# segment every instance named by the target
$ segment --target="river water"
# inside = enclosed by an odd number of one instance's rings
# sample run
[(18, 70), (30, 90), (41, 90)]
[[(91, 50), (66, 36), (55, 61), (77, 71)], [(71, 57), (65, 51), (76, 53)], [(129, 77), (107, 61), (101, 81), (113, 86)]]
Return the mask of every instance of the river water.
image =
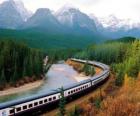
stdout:
[(72, 67), (66, 64), (53, 64), (52, 66), (46, 75), (46, 77), (44, 81), (43, 85), (40, 86), (40, 87), (30, 90), (16, 94), (11, 95), (2, 97), (0, 97), (0, 103), (19, 99), (23, 98), (22, 99), (27, 97), (30, 96), (42, 94), (47, 93), (63, 86), (64, 86), (75, 83), (77, 82), (74, 77), (74, 76), (78, 74)]

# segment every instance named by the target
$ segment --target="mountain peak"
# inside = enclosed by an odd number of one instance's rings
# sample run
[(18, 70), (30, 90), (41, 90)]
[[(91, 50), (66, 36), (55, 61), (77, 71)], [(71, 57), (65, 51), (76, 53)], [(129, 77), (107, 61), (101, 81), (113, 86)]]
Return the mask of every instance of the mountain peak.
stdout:
[(66, 9), (77, 9), (74, 5), (70, 4), (66, 4), (61, 8)]
[(55, 30), (59, 30), (59, 27), (61, 27), (59, 23), (52, 13), (50, 9), (46, 8), (41, 8), (37, 9), (37, 10), (34, 15), (27, 20), (23, 27), (24, 28), (36, 28), (43, 29), (49, 31), (53, 29)]
[(50, 14), (51, 13), (50, 9), (46, 8), (41, 8), (37, 9), (36, 13), (43, 14)]
[(0, 6), (1, 9), (5, 9), (5, 10), (9, 9), (13, 9), (17, 11), (20, 15), (23, 21), (26, 21), (27, 19), (28, 18), (33, 14), (27, 10), (24, 5), (22, 1), (16, 0), (7, 0), (3, 2)]
[(9, 28), (7, 29), (11, 28), (9, 29), (14, 29), (23, 23), (23, 20), (21, 15), (18, 9), (14, 0), (7, 0), (9, 1), (4, 1), (0, 6), (0, 28)]
[(63, 14), (69, 12), (78, 11), (80, 10), (71, 4), (66, 4), (58, 10), (55, 14), (56, 15)]
[(1, 7), (10, 6), (11, 7), (15, 7), (16, 5), (14, 0), (7, 0), (1, 3)]

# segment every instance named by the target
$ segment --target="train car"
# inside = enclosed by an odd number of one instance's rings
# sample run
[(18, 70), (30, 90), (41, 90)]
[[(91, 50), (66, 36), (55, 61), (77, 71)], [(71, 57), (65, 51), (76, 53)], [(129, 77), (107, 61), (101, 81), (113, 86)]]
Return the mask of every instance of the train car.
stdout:
[(36, 109), (43, 107), (44, 107), (44, 106), (57, 101), (59, 100), (60, 92), (58, 91), (54, 91), (56, 92), (51, 92), (47, 94), (42, 95), (34, 96), (28, 98), (17, 100), (11, 101), (13, 102), (8, 102), (0, 104), (0, 116), (7, 116), (20, 115), (22, 114), (30, 111), (30, 112), (35, 110)]
[(108, 70), (105, 71), (101, 74), (93, 77), (91, 78), (92, 84), (92, 86), (96, 85), (103, 81), (107, 78), (108, 78), (109, 74), (110, 74)]
[(85, 80), (81, 82), (76, 83), (69, 86), (65, 86), (64, 88), (65, 92), (64, 91), (65, 97), (70, 97), (74, 95), (76, 95), (84, 91), (85, 90), (89, 89), (92, 85), (91, 86), (91, 81), (92, 80), (88, 79), (86, 80)]
[[(51, 93), (38, 96), (27, 98), (22, 100), (18, 100), (14, 101), (1, 104), (0, 105), (0, 114), (1, 114), (0, 116), (6, 116), (21, 115), (25, 113), (30, 111), (31, 112), (36, 110), (34, 109), (41, 109), (43, 107), (51, 104), (58, 101), (60, 98), (60, 90), (58, 89), (56, 90), (54, 91), (56, 92), (51, 92)], [(64, 88), (64, 96), (67, 97), (74, 96), (72, 95), (77, 94), (85, 90), (86, 89), (91, 87), (91, 82), (90, 80), (86, 80), (84, 81), (77, 84), (78, 83), (76, 83), (72, 85), (65, 87)]]

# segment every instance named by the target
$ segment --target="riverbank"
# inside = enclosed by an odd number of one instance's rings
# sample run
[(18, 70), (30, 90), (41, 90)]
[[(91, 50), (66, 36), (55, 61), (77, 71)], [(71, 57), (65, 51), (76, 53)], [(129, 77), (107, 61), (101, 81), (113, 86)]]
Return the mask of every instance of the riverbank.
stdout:
[[(78, 73), (78, 74), (73, 76), (74, 79), (78, 82), (85, 80), (89, 78), (91, 78), (91, 76), (86, 76), (82, 73)], [(95, 68), (95, 73), (96, 71), (95, 75), (97, 75), (101, 73), (102, 71), (103, 70), (97, 67), (93, 67)]]
[[(64, 77), (71, 78), (75, 81), (78, 82), (88, 79), (86, 78), (91, 78), (89, 76), (85, 76), (83, 73), (79, 73), (75, 70), (74, 70), (72, 66), (71, 66), (66, 63), (65, 64), (66, 66), (62, 68), (60, 64), (60, 66), (54, 66), (56, 65), (52, 66), (52, 70), (58, 73), (60, 74), (58, 75), (62, 74), (66, 76)], [(69, 67), (69, 70), (66, 69)]]
[[(80, 71), (81, 69), (84, 65), (83, 63), (75, 62), (76, 61), (67, 60), (66, 63), (67, 64), (73, 67), (78, 73), (79, 74), (73, 75), (71, 76), (78, 82), (85, 80), (89, 78), (91, 78), (91, 76), (87, 76), (82, 72)], [(95, 72), (94, 76), (95, 75), (97, 75), (101, 73), (102, 71), (102, 69), (98, 67), (94, 66)]]
[(25, 84), (16, 88), (15, 87), (11, 87), (11, 88), (1, 91), (0, 92), (0, 97), (14, 94), (24, 92), (29, 90), (34, 89), (42, 85), (43, 83), (43, 78), (42, 80), (38, 80), (30, 83)]

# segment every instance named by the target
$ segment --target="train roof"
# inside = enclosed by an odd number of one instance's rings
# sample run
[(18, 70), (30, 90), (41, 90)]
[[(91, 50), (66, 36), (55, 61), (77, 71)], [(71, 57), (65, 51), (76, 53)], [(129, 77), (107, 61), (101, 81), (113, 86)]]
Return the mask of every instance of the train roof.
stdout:
[(104, 70), (108, 69), (109, 71), (109, 66), (105, 64), (95, 61), (87, 61), (79, 59), (71, 58), (71, 60), (83, 63), (86, 63), (87, 62), (92, 65), (99, 66)]
[(64, 86), (64, 90), (66, 90), (79, 86), (83, 84), (85, 84), (91, 81), (90, 79), (85, 79), (87, 80), (84, 80), (80, 82), (74, 83), (70, 85)]
[(11, 101), (2, 103), (0, 103), (0, 110), (8, 107), (13, 107), (11, 106), (17, 105), (23, 103), (30, 102), (28, 101), (36, 100), (36, 99), (44, 97), (58, 93), (60, 91), (57, 89), (48, 93), (39, 95), (35, 95), (28, 97), (23, 98), (16, 100)]

